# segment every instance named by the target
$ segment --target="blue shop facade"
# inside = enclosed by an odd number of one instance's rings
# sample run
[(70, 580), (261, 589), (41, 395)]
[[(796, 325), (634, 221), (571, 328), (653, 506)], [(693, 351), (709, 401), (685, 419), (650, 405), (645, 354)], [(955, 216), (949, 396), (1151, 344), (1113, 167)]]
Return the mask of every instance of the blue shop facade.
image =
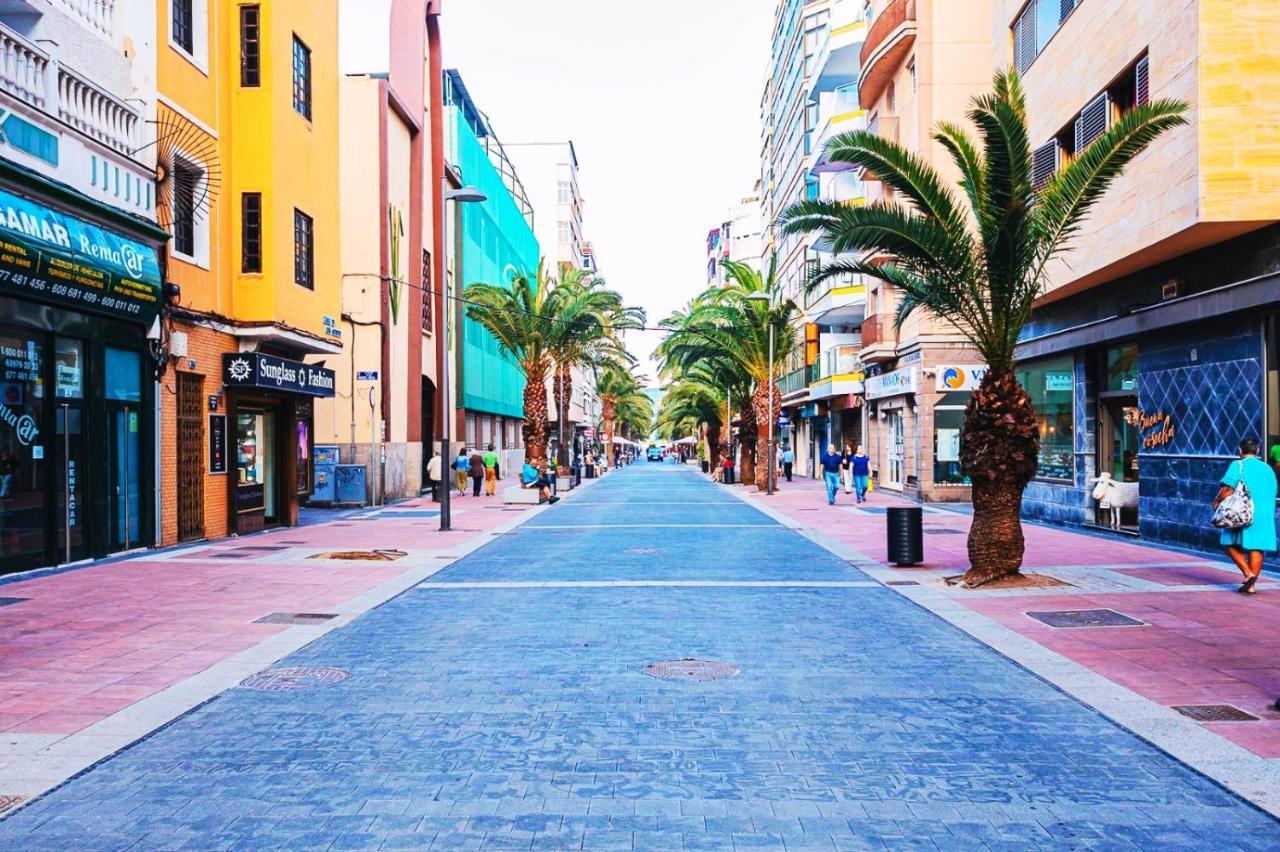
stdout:
[[(1238, 456), (1238, 442), (1247, 436), (1258, 439), (1268, 457), (1280, 440), (1280, 226), (1270, 226), (1040, 307), (1026, 330), (1018, 352), (1018, 374), (1038, 413), (1042, 440), (1038, 476), (1025, 491), (1024, 517), (1065, 526), (1094, 528), (1120, 536), (1205, 551), (1218, 549), (1218, 532), (1209, 526), (1210, 505), (1224, 471)], [(1133, 500), (1117, 514), (1100, 511), (1092, 495), (1097, 477), (1107, 472)]]

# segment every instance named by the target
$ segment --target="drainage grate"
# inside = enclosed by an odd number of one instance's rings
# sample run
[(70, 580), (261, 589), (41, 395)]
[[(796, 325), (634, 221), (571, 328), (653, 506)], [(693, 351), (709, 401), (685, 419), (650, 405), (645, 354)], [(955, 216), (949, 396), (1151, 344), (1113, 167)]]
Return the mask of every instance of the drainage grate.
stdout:
[(1049, 626), (1057, 628), (1116, 627), (1145, 626), (1145, 623), (1110, 609), (1094, 609), (1092, 610), (1028, 612), (1026, 615)]
[(210, 558), (230, 559), (253, 558), (270, 553), (288, 550), (286, 545), (246, 545), (227, 549), (217, 553), (210, 554)]
[(0, 814), (15, 807), (25, 801), (27, 797), (19, 795), (0, 795)]
[(803, 508), (797, 508), (796, 511), (807, 512), (813, 512), (820, 511), (820, 509), (811, 507), (806, 508), (802, 507)]
[(739, 673), (739, 669), (727, 663), (686, 658), (682, 660), (664, 661), (651, 664), (645, 667), (644, 672), (652, 677), (667, 680), (703, 682), (735, 676)]
[(439, 517), (439, 511), (425, 510), (391, 510), (381, 513), (384, 519), (402, 519), (425, 518), (434, 518)]
[(273, 624), (308, 625), (324, 623), (337, 617), (337, 614), (313, 613), (291, 613), (277, 612), (255, 620), (253, 623)]
[(1221, 704), (1211, 704), (1209, 705), (1190, 705), (1174, 706), (1173, 709), (1183, 715), (1199, 722), (1234, 722), (1259, 721), (1259, 718), (1231, 705)]
[(917, 581), (903, 580), (895, 580), (891, 581), (887, 581), (885, 585), (892, 586), (917, 586), (921, 584)]
[(350, 677), (350, 672), (342, 669), (330, 667), (289, 667), (264, 671), (242, 680), (239, 685), (242, 688), (259, 691), (301, 691), (323, 686), (329, 686), (344, 681)]
[(0, 597), (0, 607), (1, 607), (20, 603), (30, 599), (17, 597)]
[(345, 551), (329, 552), (312, 555), (308, 559), (348, 560), (355, 561), (394, 561), (407, 556), (407, 552), (388, 549), (380, 549), (368, 551)]
[(927, 534), (938, 535), (965, 535), (966, 531), (961, 530), (938, 528), (925, 528), (924, 532)]

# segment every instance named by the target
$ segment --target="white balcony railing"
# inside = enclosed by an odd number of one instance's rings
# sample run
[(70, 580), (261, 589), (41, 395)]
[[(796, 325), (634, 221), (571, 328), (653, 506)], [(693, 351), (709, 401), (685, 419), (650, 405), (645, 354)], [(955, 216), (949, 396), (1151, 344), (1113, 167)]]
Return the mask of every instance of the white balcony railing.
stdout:
[(854, 374), (860, 371), (860, 364), (858, 358), (858, 354), (861, 344), (846, 344), (837, 346), (821, 354), (821, 377), (826, 378), (834, 376)]
[(54, 0), (56, 6), (60, 7), (71, 16), (85, 24), (100, 34), (110, 37), (112, 30), (112, 19), (116, 0)]
[[(59, 119), (108, 147), (128, 156), (137, 149), (142, 117), (137, 110), (97, 86), (87, 78), (60, 64), (47, 53), (8, 28), (0, 24), (0, 88), (11, 95)], [(96, 5), (85, 0), (83, 5)]]
[(45, 109), (48, 96), (46, 80), (50, 58), (45, 52), (13, 31), (0, 26), (0, 88), (17, 98), (38, 108)]

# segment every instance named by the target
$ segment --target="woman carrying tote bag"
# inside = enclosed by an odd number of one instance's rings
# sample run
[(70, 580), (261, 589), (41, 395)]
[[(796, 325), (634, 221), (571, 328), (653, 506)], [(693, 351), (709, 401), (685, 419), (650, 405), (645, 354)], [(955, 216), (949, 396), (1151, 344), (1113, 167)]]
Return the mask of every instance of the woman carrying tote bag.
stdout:
[(1221, 481), (1222, 487), (1213, 503), (1214, 512), (1213, 525), (1221, 529), (1221, 543), (1246, 580), (1237, 591), (1253, 595), (1262, 570), (1264, 553), (1277, 551), (1276, 521), (1277, 479), (1271, 468), (1257, 457), (1260, 445), (1252, 438), (1241, 441), (1239, 448), (1241, 459), (1231, 464)]

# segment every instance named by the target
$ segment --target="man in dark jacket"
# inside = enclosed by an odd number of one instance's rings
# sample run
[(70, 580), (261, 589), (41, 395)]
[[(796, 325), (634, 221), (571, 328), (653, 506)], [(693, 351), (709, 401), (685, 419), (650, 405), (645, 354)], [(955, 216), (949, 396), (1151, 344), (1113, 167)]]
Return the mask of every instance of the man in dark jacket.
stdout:
[(469, 473), (472, 483), (472, 493), (474, 497), (479, 497), (485, 476), (485, 466), (483, 457), (478, 448), (469, 456)]

